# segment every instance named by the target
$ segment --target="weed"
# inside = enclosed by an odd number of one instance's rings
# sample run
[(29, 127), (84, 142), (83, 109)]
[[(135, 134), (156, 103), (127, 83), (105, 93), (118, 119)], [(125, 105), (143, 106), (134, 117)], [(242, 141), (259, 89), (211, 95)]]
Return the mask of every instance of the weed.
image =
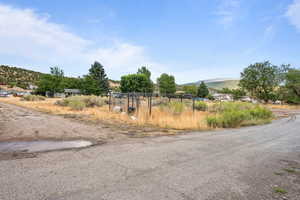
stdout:
[(295, 173), (297, 171), (295, 169), (291, 168), (284, 168), (283, 170), (289, 173)]
[(287, 192), (285, 189), (278, 187), (274, 187), (273, 189), (275, 193), (284, 194), (288, 193)]

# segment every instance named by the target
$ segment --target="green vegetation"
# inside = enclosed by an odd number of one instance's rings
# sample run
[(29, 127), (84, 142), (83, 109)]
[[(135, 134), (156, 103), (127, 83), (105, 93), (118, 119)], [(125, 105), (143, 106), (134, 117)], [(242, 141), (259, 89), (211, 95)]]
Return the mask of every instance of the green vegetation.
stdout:
[(262, 124), (270, 121), (273, 116), (271, 111), (266, 108), (261, 106), (248, 103), (236, 102), (222, 102), (214, 105), (210, 111), (214, 114), (207, 117), (207, 122), (210, 127), (214, 127), (231, 128), (237, 127), (245, 125), (249, 125)]
[(196, 101), (194, 107), (196, 110), (202, 111), (206, 111), (208, 107), (208, 106), (205, 102), (201, 101)]
[(285, 77), (286, 83), (283, 87), (281, 87), (279, 91), (280, 97), (283, 101), (284, 100), (288, 103), (295, 104), (299, 104), (300, 102), (300, 70), (296, 69), (289, 69)]
[(286, 190), (280, 187), (274, 187), (273, 189), (275, 193), (284, 194), (288, 193), (287, 192)]
[(218, 91), (221, 93), (226, 94), (232, 94), (234, 100), (238, 100), (242, 98), (244, 96), (246, 96), (246, 92), (243, 89), (239, 88), (235, 89), (223, 88), (223, 89)]
[(206, 84), (208, 88), (219, 90), (223, 88), (236, 89), (240, 86), (238, 86), (239, 84), (239, 80), (226, 80), (222, 81), (217, 81), (207, 82)]
[(26, 95), (22, 97), (21, 100), (26, 101), (41, 101), (45, 100), (45, 97), (37, 95)]
[(172, 101), (174, 102), (170, 102), (166, 104), (161, 104), (160, 107), (161, 110), (166, 110), (171, 113), (176, 115), (180, 114), (185, 111), (186, 107), (186, 105), (184, 103), (180, 102)]
[(258, 98), (267, 102), (270, 100), (274, 101), (277, 100), (275, 91), (279, 86), (281, 82), (281, 68), (278, 67), (274, 65), (267, 61), (266, 62), (256, 63), (251, 65), (244, 69), (244, 70), (241, 74), (240, 86), (249, 92), (251, 96), (254, 96)]
[(164, 95), (168, 95), (173, 94), (176, 92), (176, 87), (175, 80), (174, 76), (163, 73), (157, 80), (157, 83), (159, 88), (160, 94)]
[(185, 85), (184, 87), (183, 85), (183, 90), (185, 93), (186, 94), (190, 94), (194, 96), (198, 95), (197, 94), (197, 86), (195, 85)]
[(106, 99), (102, 97), (92, 96), (73, 96), (71, 97), (65, 98), (61, 100), (56, 101), (55, 105), (65, 106), (69, 107), (74, 110), (83, 110), (84, 108), (91, 107), (100, 107), (105, 105), (107, 101)]
[(199, 86), (197, 92), (197, 96), (201, 98), (204, 98), (208, 96), (209, 92), (209, 91), (205, 83), (202, 81)]
[(287, 168), (283, 169), (283, 170), (289, 173), (295, 173), (297, 171), (295, 169), (291, 168)]
[(30, 84), (34, 84), (33, 85), (39, 80), (41, 75), (43, 75), (42, 73), (36, 72), (29, 70), (24, 69), (15, 67), (11, 67), (3, 65), (0, 65), (0, 85), (8, 85), (12, 87), (15, 86), (17, 86), (21, 88), (26, 89), (28, 88)]
[(137, 74), (132, 74), (126, 75), (121, 77), (121, 81), (120, 88), (123, 93), (133, 92), (152, 93), (153, 91), (154, 85), (152, 81), (151, 80), (151, 73), (146, 67), (142, 67), (138, 70)]
[(77, 89), (81, 89), (84, 95), (106, 95), (109, 91), (109, 84), (107, 76), (105, 72), (104, 68), (99, 62), (95, 61), (93, 65), (92, 63), (90, 70), (89, 68), (89, 74), (85, 76), (84, 77), (82, 80), (82, 85), (78, 86)]

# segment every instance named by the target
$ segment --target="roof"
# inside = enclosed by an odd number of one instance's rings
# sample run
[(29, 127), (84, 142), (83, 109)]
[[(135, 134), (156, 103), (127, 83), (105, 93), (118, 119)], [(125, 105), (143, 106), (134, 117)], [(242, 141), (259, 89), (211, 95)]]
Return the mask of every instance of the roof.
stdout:
[(82, 92), (78, 89), (64, 89), (64, 92), (67, 93), (80, 93)]

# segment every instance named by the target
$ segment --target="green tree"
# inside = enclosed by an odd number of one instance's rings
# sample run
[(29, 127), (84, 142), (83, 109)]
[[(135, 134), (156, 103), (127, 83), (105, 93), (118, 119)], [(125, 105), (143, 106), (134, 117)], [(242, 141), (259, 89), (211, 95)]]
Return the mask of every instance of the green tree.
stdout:
[(90, 70), (89, 68), (89, 74), (85, 76), (82, 84), (84, 89), (83, 90), (84, 93), (88, 95), (94, 94), (92, 95), (98, 95), (107, 94), (109, 91), (109, 82), (106, 74), (104, 68), (99, 62), (95, 61), (93, 65), (92, 63)]
[(152, 78), (151, 77), (151, 72), (146, 68), (148, 67), (142, 66), (143, 67), (139, 68), (137, 74), (145, 74), (148, 79)]
[(254, 96), (265, 101), (267, 101), (273, 99), (274, 95), (275, 89), (278, 88), (281, 81), (280, 70), (281, 69), (276, 66), (271, 64), (270, 62), (266, 61), (267, 62), (256, 63), (251, 65), (244, 69), (244, 70), (241, 74), (240, 86), (244, 89), (250, 92), (251, 96)]
[(159, 87), (159, 90), (160, 94), (165, 95), (174, 94), (176, 91), (176, 87), (175, 80), (174, 76), (164, 73), (157, 79), (157, 83)]
[(208, 96), (209, 92), (209, 91), (205, 83), (202, 81), (199, 86), (198, 88), (197, 95), (199, 97), (204, 98)]
[(45, 95), (46, 92), (50, 92), (54, 94), (54, 93), (63, 92), (64, 88), (64, 83), (63, 85), (64, 78), (64, 74), (63, 70), (58, 67), (51, 67), (50, 70), (50, 74), (46, 74), (42, 75), (40, 79), (37, 83), (38, 88), (36, 91), (37, 93)]
[(285, 85), (280, 89), (279, 94), (281, 97), (281, 99), (289, 103), (298, 104), (300, 103), (300, 70), (296, 69), (289, 69), (285, 77)]
[(137, 74), (144, 74), (147, 78), (148, 82), (147, 86), (148, 86), (145, 91), (145, 92), (150, 93), (152, 93), (154, 88), (154, 85), (151, 79), (151, 74), (150, 70), (148, 70), (145, 66), (141, 66), (143, 67), (139, 68)]
[(183, 92), (184, 90), (185, 94), (190, 94), (196, 96), (197, 94), (197, 86), (195, 85), (186, 85), (183, 87)]
[(122, 75), (121, 80), (120, 87), (121, 91), (125, 93), (132, 92), (143, 92), (143, 93), (147, 92), (150, 86), (149, 87), (149, 83), (150, 85), (148, 77), (144, 74), (131, 74), (123, 76)]

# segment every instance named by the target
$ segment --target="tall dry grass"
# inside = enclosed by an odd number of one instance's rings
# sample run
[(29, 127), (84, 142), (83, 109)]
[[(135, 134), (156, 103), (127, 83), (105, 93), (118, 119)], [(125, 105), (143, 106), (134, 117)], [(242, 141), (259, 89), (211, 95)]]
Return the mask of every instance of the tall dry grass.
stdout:
[(124, 123), (136, 125), (141, 126), (154, 126), (164, 128), (176, 129), (181, 130), (204, 130), (211, 129), (207, 126), (206, 119), (207, 115), (208, 117), (208, 112), (201, 111), (197, 111), (193, 112), (190, 108), (180, 109), (180, 113), (175, 113), (167, 109), (163, 109), (159, 106), (154, 106), (152, 110), (152, 114), (153, 115), (149, 116), (147, 107), (143, 103), (140, 107), (139, 112), (134, 113), (134, 115), (128, 115), (125, 113), (121, 113), (109, 112), (108, 104), (100, 107), (90, 107), (80, 110), (75, 110), (69, 107), (58, 105), (54, 103), (60, 99), (54, 99), (48, 98), (44, 101), (21, 101), (20, 98), (14, 97), (0, 99), (0, 101), (7, 103), (14, 104), (19, 106), (36, 110), (52, 114), (63, 115), (80, 115), (85, 116), (85, 119), (92, 120), (99, 120), (108, 121), (116, 123)]

